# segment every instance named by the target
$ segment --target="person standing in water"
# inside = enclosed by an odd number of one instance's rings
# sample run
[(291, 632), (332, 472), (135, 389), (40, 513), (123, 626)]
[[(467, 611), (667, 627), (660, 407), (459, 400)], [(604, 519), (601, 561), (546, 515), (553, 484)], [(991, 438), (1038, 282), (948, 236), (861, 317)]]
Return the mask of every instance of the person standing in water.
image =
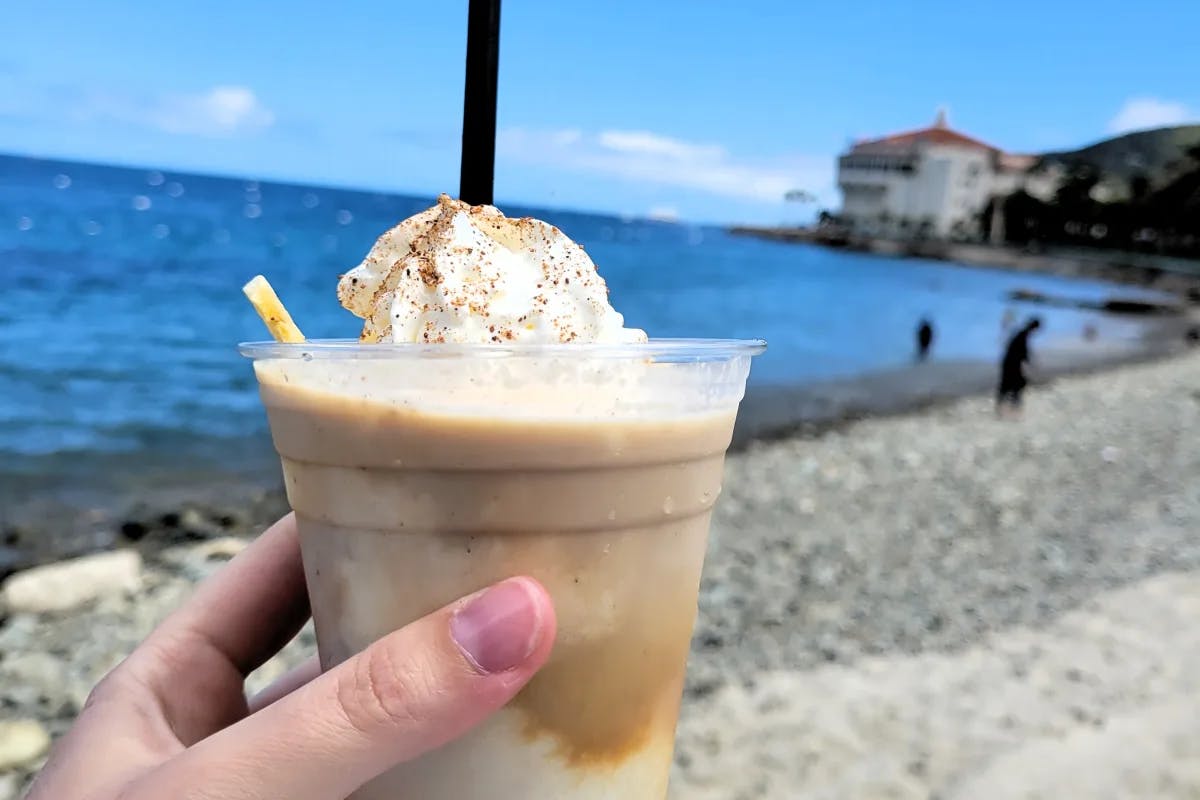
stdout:
[(934, 330), (932, 324), (928, 318), (922, 318), (917, 329), (917, 361), (925, 361), (928, 357), (934, 338)]
[(996, 405), (998, 415), (1005, 416), (1007, 412), (1018, 413), (1021, 407), (1022, 394), (1028, 382), (1026, 367), (1031, 361), (1029, 342), (1030, 336), (1042, 326), (1039, 318), (1033, 317), (1016, 333), (1009, 340), (1002, 358)]

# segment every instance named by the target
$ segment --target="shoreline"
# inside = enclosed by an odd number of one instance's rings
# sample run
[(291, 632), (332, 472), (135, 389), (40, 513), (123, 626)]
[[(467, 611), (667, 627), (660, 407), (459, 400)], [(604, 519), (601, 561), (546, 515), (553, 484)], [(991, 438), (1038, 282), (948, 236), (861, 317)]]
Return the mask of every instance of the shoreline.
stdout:
[[(234, 458), (238, 467), (224, 467), (209, 460), (168, 468), (161, 459), (148, 459), (142, 468), (136, 455), (120, 455), (121, 470), (108, 469), (101, 454), (87, 484), (79, 472), (69, 474), (23, 475), (9, 482), (0, 511), (0, 577), (40, 564), (129, 545), (151, 553), (163, 548), (220, 535), (243, 535), (274, 520), (288, 510), (278, 466), (268, 435), (256, 441), (246, 440)], [(870, 420), (917, 414), (942, 407), (967, 397), (990, 396), (996, 381), (996, 365), (990, 361), (942, 360), (930, 360), (795, 386), (750, 385), (741, 407), (729, 452), (742, 452), (755, 445), (797, 437), (811, 439)], [(1181, 332), (1193, 322), (1191, 316), (1148, 321), (1139, 340), (1066, 344), (1034, 350), (1038, 363), (1029, 391), (1034, 392), (1064, 377), (1109, 370), (1170, 358), (1186, 350)]]
[[(995, 390), (998, 366), (994, 361), (972, 360), (940, 360), (935, 357), (929, 361), (870, 371), (845, 378), (824, 380), (803, 386), (761, 386), (748, 391), (740, 410), (731, 450), (741, 450), (756, 441), (772, 441), (796, 436), (813, 437), (869, 419), (886, 418), (919, 412), (973, 396), (990, 395)], [(1189, 328), (1200, 321), (1200, 313), (1191, 313), (1172, 318), (1161, 318), (1147, 323), (1138, 339), (1126, 342), (1060, 343), (1043, 348), (1034, 343), (1035, 368), (1030, 385), (1030, 392), (1067, 376), (1089, 374), (1168, 359), (1188, 351), (1184, 336)]]
[(1200, 261), (1159, 255), (1058, 247), (1039, 249), (977, 243), (933, 241), (907, 241), (867, 237), (849, 237), (844, 240), (829, 240), (816, 230), (809, 228), (735, 226), (725, 229), (732, 235), (864, 253), (893, 258), (921, 258), (955, 265), (1051, 275), (1066, 278), (1083, 278), (1168, 292), (1200, 305)]

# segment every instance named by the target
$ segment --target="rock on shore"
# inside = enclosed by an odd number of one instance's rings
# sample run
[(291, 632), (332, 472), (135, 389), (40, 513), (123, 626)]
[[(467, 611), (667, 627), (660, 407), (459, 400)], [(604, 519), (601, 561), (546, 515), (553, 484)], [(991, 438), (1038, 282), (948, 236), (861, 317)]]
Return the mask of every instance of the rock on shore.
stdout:
[[(680, 800), (772, 798), (930, 798), (954, 799), (1197, 797), (1200, 789), (1200, 568), (1200, 356), (1193, 356), (1058, 382), (1032, 391), (1024, 421), (999, 422), (986, 399), (967, 399), (927, 413), (865, 422), (818, 437), (757, 444), (731, 457), (703, 583), (671, 796)], [(0, 792), (25, 783), (44, 757), (37, 730), (56, 737), (68, 727), (91, 687), (204, 578), (241, 550), (246, 540), (217, 531), (211, 539), (142, 546), (137, 570), (131, 558), (66, 605), (21, 601), (45, 589), (36, 572), (19, 573), (0, 587), (10, 607), (0, 629)], [(249, 681), (258, 688), (312, 651), (311, 627)]]
[(86, 604), (102, 596), (121, 592), (133, 594), (140, 587), (141, 559), (137, 552), (130, 550), (119, 550), (114, 552), (100, 553), (33, 568), (13, 576), (0, 587), (0, 608), (11, 613), (33, 613), (64, 612)]

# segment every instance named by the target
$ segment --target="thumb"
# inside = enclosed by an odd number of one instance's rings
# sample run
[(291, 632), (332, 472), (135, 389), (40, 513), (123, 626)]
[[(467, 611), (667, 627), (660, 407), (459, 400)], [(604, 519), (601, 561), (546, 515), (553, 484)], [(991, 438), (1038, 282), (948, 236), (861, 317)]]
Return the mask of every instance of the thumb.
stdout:
[(257, 713), (191, 747), (139, 782), (132, 797), (148, 797), (325, 800), (344, 797), (391, 767), (417, 757), (460, 736), (510, 700), (548, 659), (557, 626), (551, 600), (543, 587), (531, 578), (513, 578), (496, 584), (390, 634), (357, 655)]

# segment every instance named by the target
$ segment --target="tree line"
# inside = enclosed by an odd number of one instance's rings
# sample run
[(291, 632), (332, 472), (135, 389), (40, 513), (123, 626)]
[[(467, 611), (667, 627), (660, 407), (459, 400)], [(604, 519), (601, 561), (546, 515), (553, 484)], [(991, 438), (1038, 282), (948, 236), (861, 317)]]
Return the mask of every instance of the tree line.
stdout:
[[(1155, 188), (1147, 174), (1134, 174), (1128, 181), (1127, 192), (1119, 199), (1104, 200), (1104, 174), (1092, 164), (1079, 162), (1070, 165), (1052, 199), (1046, 202), (1021, 189), (1003, 199), (1003, 234), (1007, 243), (1024, 246), (1046, 243), (1096, 247), (1188, 257), (1200, 257), (1200, 144), (1184, 149), (1183, 169), (1165, 184)], [(981, 230), (990, 231), (995, 205), (990, 203), (981, 214)]]

